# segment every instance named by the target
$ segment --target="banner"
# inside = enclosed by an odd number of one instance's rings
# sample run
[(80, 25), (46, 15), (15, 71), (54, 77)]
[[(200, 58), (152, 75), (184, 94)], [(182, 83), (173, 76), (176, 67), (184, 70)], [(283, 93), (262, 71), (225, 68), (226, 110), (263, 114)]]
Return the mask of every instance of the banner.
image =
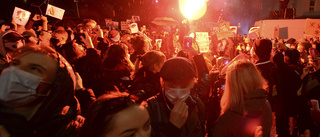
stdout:
[(305, 31), (304, 29), (305, 34), (303, 35), (310, 36), (314, 36), (319, 37), (320, 35), (320, 21), (318, 20), (311, 19), (307, 19), (306, 22)]
[(62, 19), (64, 15), (65, 10), (52, 5), (48, 4), (46, 12), (46, 15), (48, 15), (55, 18), (62, 20)]
[(28, 11), (17, 7), (15, 7), (12, 17), (12, 18), (17, 24), (25, 26), (28, 21), (30, 17), (31, 13), (31, 12)]
[(258, 38), (259, 36), (259, 31), (260, 27), (251, 27), (248, 33), (248, 37), (251, 38)]
[(137, 23), (133, 23), (129, 25), (131, 30), (131, 33), (138, 33), (139, 31)]
[(210, 46), (209, 36), (208, 32), (195, 32), (196, 34), (196, 41), (199, 47), (200, 51), (200, 53), (205, 53), (209, 52), (209, 44)]

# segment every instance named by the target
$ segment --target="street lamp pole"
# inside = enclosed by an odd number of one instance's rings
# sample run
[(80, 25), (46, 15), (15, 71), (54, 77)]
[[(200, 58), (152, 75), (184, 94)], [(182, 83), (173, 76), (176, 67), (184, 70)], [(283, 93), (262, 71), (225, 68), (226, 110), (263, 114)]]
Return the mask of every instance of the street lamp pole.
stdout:
[(76, 4), (76, 6), (78, 18), (80, 18), (79, 10), (78, 5), (79, 0), (74, 0), (74, 1)]

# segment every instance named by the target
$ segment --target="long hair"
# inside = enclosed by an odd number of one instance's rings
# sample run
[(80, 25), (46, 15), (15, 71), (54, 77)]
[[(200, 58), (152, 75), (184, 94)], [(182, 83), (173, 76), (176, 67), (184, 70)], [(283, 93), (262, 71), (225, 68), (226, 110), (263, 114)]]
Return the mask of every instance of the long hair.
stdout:
[(254, 65), (251, 62), (243, 60), (240, 60), (233, 63), (228, 67), (226, 75), (226, 80), (225, 85), (226, 87), (221, 100), (221, 115), (229, 109), (231, 109), (237, 107), (244, 109), (244, 95), (248, 94), (258, 89), (263, 89), (265, 86), (265, 81)]
[(133, 66), (129, 59), (128, 60), (126, 49), (127, 48), (125, 44), (113, 44), (108, 48), (107, 52), (104, 57), (103, 60), (103, 68), (106, 69), (114, 69), (118, 64), (123, 63), (127, 64), (130, 69), (132, 69), (132, 65)]
[(152, 69), (153, 65), (156, 64), (161, 63), (161, 62), (166, 60), (166, 57), (162, 52), (158, 51), (153, 50), (155, 51), (150, 51), (141, 56), (140, 58), (136, 60), (135, 65), (134, 73), (135, 72), (137, 72), (140, 67), (140, 63), (141, 64), (143, 68), (144, 67), (148, 69)]

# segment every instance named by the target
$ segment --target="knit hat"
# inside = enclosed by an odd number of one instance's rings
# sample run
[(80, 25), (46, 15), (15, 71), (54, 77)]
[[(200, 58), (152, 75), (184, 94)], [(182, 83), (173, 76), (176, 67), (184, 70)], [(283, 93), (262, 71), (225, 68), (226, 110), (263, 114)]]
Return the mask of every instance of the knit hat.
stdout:
[(187, 79), (192, 78), (196, 76), (196, 73), (195, 68), (192, 62), (186, 58), (180, 57), (176, 57), (174, 58), (168, 59), (164, 64), (162, 68), (161, 67), (160, 76), (165, 80), (176, 80)]

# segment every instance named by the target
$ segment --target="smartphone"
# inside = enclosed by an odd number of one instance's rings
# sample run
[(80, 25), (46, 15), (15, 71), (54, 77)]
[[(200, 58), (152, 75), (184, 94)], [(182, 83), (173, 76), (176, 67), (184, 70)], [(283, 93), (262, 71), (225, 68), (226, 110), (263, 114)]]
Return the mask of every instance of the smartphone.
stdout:
[(193, 38), (189, 36), (185, 36), (184, 38), (183, 47), (184, 50), (193, 50), (192, 43)]
[(313, 62), (316, 62), (318, 60), (316, 59), (319, 54), (318, 51), (315, 50), (317, 49), (311, 48), (310, 47), (309, 52), (312, 58)]
[(319, 105), (318, 100), (313, 99), (309, 100), (311, 101), (312, 109), (316, 110), (320, 110), (319, 107)]
[(227, 65), (230, 61), (230, 59), (224, 59), (223, 61), (224, 65)]

